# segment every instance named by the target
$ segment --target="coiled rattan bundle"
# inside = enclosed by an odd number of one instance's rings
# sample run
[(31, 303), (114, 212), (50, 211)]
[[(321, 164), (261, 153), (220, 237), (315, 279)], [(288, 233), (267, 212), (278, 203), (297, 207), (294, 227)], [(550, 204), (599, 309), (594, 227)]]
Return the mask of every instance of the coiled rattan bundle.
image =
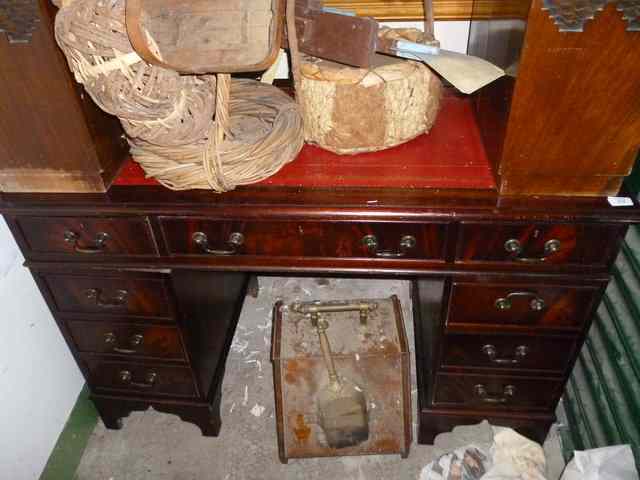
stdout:
[(82, 83), (95, 102), (105, 111), (119, 117), (128, 137), (134, 159), (139, 162), (147, 174), (171, 189), (209, 188), (219, 192), (230, 190), (239, 185), (257, 182), (271, 175), (296, 156), (303, 144), (302, 120), (294, 101), (275, 87), (248, 80), (231, 81), (229, 75), (218, 75), (219, 81), (212, 75), (180, 75), (176, 72), (147, 64), (134, 51), (127, 36), (125, 22), (125, 0), (65, 0), (56, 18), (56, 38), (68, 61), (77, 81)]

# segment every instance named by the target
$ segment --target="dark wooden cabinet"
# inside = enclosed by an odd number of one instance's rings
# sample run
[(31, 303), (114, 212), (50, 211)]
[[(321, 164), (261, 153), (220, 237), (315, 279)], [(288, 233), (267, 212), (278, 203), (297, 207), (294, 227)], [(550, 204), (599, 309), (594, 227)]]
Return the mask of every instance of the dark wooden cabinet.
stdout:
[[(92, 397), (107, 426), (117, 428), (130, 411), (153, 407), (198, 424), (205, 435), (217, 435), (221, 420), (219, 410), (224, 367), (250, 277), (260, 273), (412, 278), (417, 370), (419, 441), (429, 443), (437, 433), (487, 418), (542, 441), (554, 419), (554, 410), (609, 277), (609, 269), (628, 225), (640, 219), (640, 207), (612, 207), (604, 198), (504, 198), (491, 191), (437, 191), (433, 190), (247, 187), (221, 195), (205, 192), (172, 192), (156, 186), (113, 186), (105, 195), (3, 194), (1, 209), (91, 388)], [(95, 237), (102, 231), (110, 236), (97, 251)], [(507, 251), (505, 243), (517, 239), (521, 251)], [(77, 242), (63, 239), (67, 229), (78, 233)], [(561, 245), (545, 253), (545, 243), (557, 239)]]
[(612, 206), (604, 195), (617, 195), (639, 147), (640, 33), (626, 30), (627, 22), (611, 3), (578, 34), (560, 33), (541, 0), (532, 0), (525, 19), (493, 21), (488, 13), (472, 20), (469, 51), (507, 68), (510, 74), (467, 98), (447, 91), (432, 131), (394, 149), (344, 158), (308, 145), (283, 171), (259, 184), (219, 195), (206, 191), (170, 191), (147, 179), (129, 159), (117, 120), (102, 113), (75, 83), (53, 38), (52, 21), (55, 11), (48, 0), (37, 0), (35, 12), (40, 20), (30, 44), (10, 44), (0, 31), (0, 82), (4, 88), (0, 108), (0, 207), (36, 281), (91, 388), (92, 397), (107, 427), (116, 428), (131, 411), (153, 407), (199, 425), (205, 435), (218, 435), (221, 422), (219, 408), (226, 359), (250, 278), (261, 273), (411, 278), (416, 341), (419, 441), (432, 442), (435, 434), (486, 419), (542, 441), (554, 417), (554, 409), (609, 278), (610, 269), (628, 225), (640, 220), (640, 206)]
[(3, 25), (11, 22), (11, 13), (21, 17), (16, 23), (21, 24), (36, 20), (32, 37), (22, 42), (11, 42), (9, 37), (13, 33), (0, 27), (0, 83), (2, 90), (0, 97), (0, 190), (8, 192), (103, 192), (107, 190), (127, 157), (128, 145), (118, 120), (100, 110), (81, 86), (77, 84), (68, 68), (67, 61), (57, 46), (53, 32), (56, 9), (49, 0), (2, 4)]
[(488, 59), (505, 69), (507, 76), (478, 92), (475, 101), (478, 121), (485, 148), (496, 173), (499, 191), (503, 195), (616, 195), (626, 175), (631, 172), (640, 148), (640, 69), (640, 34), (634, 26), (636, 3), (621, 1), (601, 2), (592, 8), (576, 1), (524, 0), (529, 8), (509, 19), (492, 17), (483, 1), (474, 1), (469, 38), (468, 53)]

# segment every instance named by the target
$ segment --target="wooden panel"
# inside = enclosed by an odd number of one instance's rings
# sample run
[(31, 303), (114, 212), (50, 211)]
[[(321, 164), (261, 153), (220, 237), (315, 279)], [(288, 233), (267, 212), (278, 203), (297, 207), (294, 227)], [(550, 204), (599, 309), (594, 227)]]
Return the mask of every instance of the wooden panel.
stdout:
[(512, 428), (522, 435), (537, 442), (542, 445), (547, 437), (550, 427), (557, 420), (554, 413), (542, 413), (527, 411), (522, 412), (512, 411), (489, 411), (476, 408), (471, 409), (448, 408), (418, 408), (418, 443), (432, 446), (438, 434), (445, 432), (451, 432), (455, 427), (463, 425), (476, 425), (487, 420), (493, 425)]
[(521, 335), (476, 335), (450, 334), (444, 335), (443, 340), (441, 366), (448, 367), (487, 368), (526, 371), (536, 370), (559, 373), (564, 373), (573, 355), (575, 342), (575, 338)]
[[(549, 278), (538, 283), (528, 283), (515, 280), (502, 283), (489, 281), (483, 283), (455, 281), (453, 284), (447, 321), (447, 328), (460, 327), (464, 324), (488, 327), (503, 325), (549, 329), (581, 329), (593, 307), (595, 301), (599, 300), (600, 287), (592, 286), (575, 286), (553, 285), (554, 280)], [(500, 299), (509, 299), (511, 307), (501, 310), (497, 304)], [(535, 298), (543, 302), (539, 311), (531, 303)]]
[[(474, 18), (521, 18), (526, 17), (530, 0), (433, 0), (435, 20), (462, 20), (471, 18), (472, 11)], [(414, 0), (398, 2), (391, 2), (387, 0), (326, 0), (325, 5), (354, 11), (361, 16), (371, 16), (386, 20), (421, 20), (423, 16), (423, 2), (419, 0)]]
[(161, 217), (160, 221), (169, 252), (173, 255), (209, 255), (192, 239), (196, 232), (206, 233), (209, 247), (213, 249), (229, 250), (228, 240), (233, 232), (240, 233), (244, 236), (243, 244), (236, 249), (236, 256), (347, 257), (376, 257), (362, 241), (365, 236), (373, 235), (377, 238), (380, 251), (402, 252), (401, 239), (406, 236), (413, 236), (416, 242), (415, 247), (406, 249), (406, 254), (401, 258), (414, 259), (444, 260), (444, 249), (446, 238), (446, 224), (362, 222), (320, 222), (302, 221), (298, 222), (258, 221), (229, 221), (201, 218), (179, 218)]
[(91, 386), (95, 391), (114, 390), (130, 393), (152, 395), (167, 395), (185, 397), (197, 397), (197, 389), (190, 370), (185, 367), (151, 365), (112, 361), (97, 356), (85, 356), (84, 360), (89, 369)]
[(187, 344), (191, 365), (203, 396), (212, 401), (220, 398), (226, 360), (234, 335), (246, 292), (249, 275), (244, 273), (201, 271), (190, 269), (181, 269), (172, 271), (172, 280), (180, 312), (182, 313), (184, 327), (188, 335)]
[(121, 355), (132, 357), (154, 357), (169, 360), (186, 360), (185, 352), (183, 347), (179, 330), (175, 327), (151, 325), (137, 325), (107, 322), (91, 322), (69, 321), (68, 325), (78, 350), (82, 352)]
[(46, 274), (44, 278), (51, 292), (58, 310), (63, 313), (93, 313), (105, 315), (135, 315), (153, 317), (169, 317), (173, 315), (166, 283), (162, 278), (135, 278), (128, 276), (102, 276), (98, 274), (93, 276)]
[[(434, 406), (458, 406), (468, 408), (480, 408), (506, 410), (546, 410), (554, 407), (562, 392), (563, 382), (559, 379), (531, 378), (490, 375), (462, 374), (448, 374), (438, 373), (436, 377), (434, 400)], [(481, 395), (478, 386), (482, 386), (486, 392), (485, 396)], [(510, 396), (508, 392), (510, 386), (514, 387)]]
[[(616, 251), (621, 231), (619, 226), (612, 225), (562, 224), (527, 224), (463, 223), (456, 259), (459, 262), (509, 263), (529, 268), (538, 265), (608, 265), (613, 259), (613, 255)], [(510, 240), (516, 240), (521, 246), (521, 253), (507, 251), (506, 244)], [(553, 253), (545, 252), (545, 245), (552, 240), (559, 240), (559, 249)]]
[[(157, 250), (151, 229), (147, 219), (142, 217), (56, 217), (18, 216), (15, 220), (24, 236), (28, 247), (32, 253), (64, 253), (72, 255), (78, 259), (87, 260), (87, 257), (118, 255), (157, 255)], [(104, 242), (95, 241), (104, 237), (104, 233), (108, 236)]]
[[(603, 196), (616, 196), (621, 190), (625, 176), (576, 176), (536, 175), (519, 172), (503, 172), (500, 187), (500, 195), (553, 195), (580, 196), (592, 196), (596, 194)], [(575, 173), (581, 173), (577, 169)]]
[(0, 190), (18, 192), (38, 191), (51, 192), (74, 191), (78, 192), (105, 191), (123, 160), (128, 149), (122, 135), (118, 120), (100, 111), (74, 82), (64, 57), (57, 47), (53, 35), (53, 17), (56, 10), (48, 0), (38, 0), (41, 21), (34, 33), (32, 41), (24, 44), (9, 44), (6, 35), (0, 34), (0, 80), (3, 90), (0, 102)]
[[(583, 33), (561, 33), (547, 11), (541, 10), (542, 0), (534, 0), (530, 12), (523, 51), (511, 109), (501, 168), (503, 179), (502, 191), (507, 191), (511, 194), (523, 193), (509, 185), (508, 177), (516, 175), (522, 177), (556, 177), (623, 176), (630, 173), (640, 146), (640, 68), (640, 37), (637, 32), (626, 31), (628, 23), (612, 2), (592, 20), (587, 22)], [(559, 182), (553, 184), (543, 185), (534, 192), (529, 188), (525, 192), (543, 194), (573, 194), (571, 187), (576, 185)], [(608, 189), (590, 192), (594, 194), (610, 193)]]

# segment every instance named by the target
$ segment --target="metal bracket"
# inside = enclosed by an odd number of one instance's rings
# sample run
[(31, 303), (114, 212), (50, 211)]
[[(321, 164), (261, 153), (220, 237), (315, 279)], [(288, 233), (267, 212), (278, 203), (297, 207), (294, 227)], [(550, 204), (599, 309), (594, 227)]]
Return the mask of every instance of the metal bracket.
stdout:
[(640, 0), (618, 0), (617, 10), (623, 12), (623, 19), (627, 20), (628, 24), (627, 31), (631, 31), (640, 32)]
[(596, 14), (603, 9), (610, 0), (543, 0), (543, 10), (549, 11), (550, 16), (555, 22), (561, 32), (583, 32), (585, 23), (589, 20), (594, 19)]
[(602, 11), (608, 3), (613, 3), (617, 1), (617, 10), (623, 13), (623, 18), (628, 21), (627, 31), (640, 31), (640, 0), (543, 0), (543, 5), (542, 9), (549, 12), (550, 16), (555, 22), (561, 32), (584, 32), (584, 26), (588, 20), (594, 19), (598, 12)]
[(4, 31), (7, 35), (10, 44), (21, 44), (30, 42), (34, 31), (36, 30), (40, 21), (37, 0), (0, 0), (0, 33)]

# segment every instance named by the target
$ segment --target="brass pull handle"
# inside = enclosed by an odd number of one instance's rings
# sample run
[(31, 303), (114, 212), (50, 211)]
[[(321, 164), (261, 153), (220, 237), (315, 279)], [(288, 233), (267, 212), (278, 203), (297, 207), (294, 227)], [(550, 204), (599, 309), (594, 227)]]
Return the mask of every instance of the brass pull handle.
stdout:
[(519, 365), (529, 352), (529, 348), (525, 345), (517, 346), (515, 349), (513, 358), (497, 358), (497, 352), (495, 346), (490, 344), (482, 346), (482, 352), (487, 355), (492, 363), (500, 365)]
[(318, 327), (318, 321), (322, 313), (335, 312), (360, 311), (360, 323), (366, 326), (369, 312), (376, 310), (378, 306), (377, 302), (357, 301), (353, 302), (329, 302), (325, 303), (319, 302), (296, 302), (291, 305), (291, 309), (295, 312), (308, 315), (311, 319), (313, 327)]
[(192, 235), (192, 239), (197, 246), (205, 253), (213, 255), (224, 256), (234, 255), (238, 253), (238, 248), (244, 244), (244, 237), (242, 233), (236, 232), (231, 233), (227, 241), (229, 248), (225, 250), (213, 249), (209, 247), (208, 238), (206, 234), (202, 232), (196, 232)]
[[(105, 335), (105, 344), (112, 346), (112, 350), (117, 353), (126, 354), (135, 354), (139, 352), (134, 348), (129, 349), (123, 348), (117, 346), (117, 339), (114, 333), (110, 332)], [(144, 336), (141, 334), (133, 334), (129, 340), (129, 344), (133, 347), (138, 347), (144, 344)]]
[(481, 401), (485, 403), (498, 404), (503, 404), (507, 403), (512, 399), (516, 392), (516, 387), (512, 385), (507, 385), (503, 387), (503, 396), (493, 396), (489, 394), (484, 384), (477, 384), (474, 388), (474, 392), (476, 396), (480, 398)]
[(80, 246), (79, 244), (80, 236), (76, 233), (70, 230), (66, 230), (64, 233), (64, 240), (72, 245), (75, 252), (83, 254), (90, 254), (103, 253), (106, 246), (106, 242), (110, 237), (108, 233), (102, 232), (97, 233), (92, 246)]
[(372, 254), (379, 258), (401, 258), (407, 256), (409, 250), (413, 249), (416, 245), (416, 240), (414, 236), (406, 235), (401, 237), (398, 251), (382, 250), (383, 251), (378, 250), (378, 241), (376, 235), (367, 235), (362, 238), (362, 243), (369, 251)]
[(501, 311), (508, 310), (512, 308), (512, 302), (514, 298), (521, 297), (532, 297), (529, 303), (530, 310), (535, 311), (540, 311), (544, 309), (546, 305), (544, 300), (535, 293), (533, 292), (524, 291), (520, 292), (514, 292), (510, 293), (505, 297), (503, 297), (496, 299), (495, 304), (496, 308)]
[(519, 257), (523, 250), (521, 243), (516, 239), (509, 239), (504, 243), (504, 248), (508, 253), (512, 254), (512, 260), (520, 262), (531, 263), (539, 263), (544, 262), (553, 254), (561, 250), (561, 242), (556, 239), (551, 239), (544, 243), (544, 255), (541, 257)]
[(103, 299), (101, 289), (96, 288), (92, 288), (85, 291), (85, 295), (88, 300), (93, 300), (97, 306), (104, 308), (114, 308), (123, 306), (126, 304), (129, 292), (123, 289), (119, 289), (115, 291), (115, 296), (112, 298), (107, 300)]
[(132, 373), (128, 370), (123, 370), (119, 372), (119, 379), (121, 383), (129, 386), (133, 386), (139, 388), (151, 388), (155, 385), (158, 376), (156, 372), (152, 371), (147, 372), (145, 376), (144, 382), (137, 382), (133, 381), (133, 377)]

